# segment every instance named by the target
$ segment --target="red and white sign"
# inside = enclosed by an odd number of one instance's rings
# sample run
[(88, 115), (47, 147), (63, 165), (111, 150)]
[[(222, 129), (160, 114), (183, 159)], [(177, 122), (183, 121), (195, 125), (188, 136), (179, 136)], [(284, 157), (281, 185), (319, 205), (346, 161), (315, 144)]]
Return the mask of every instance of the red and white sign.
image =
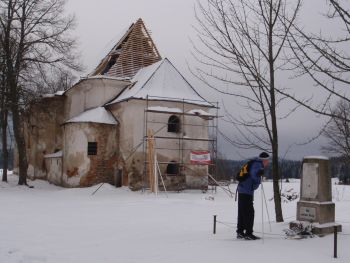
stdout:
[(191, 151), (190, 156), (191, 165), (192, 164), (211, 164), (211, 160), (209, 151)]

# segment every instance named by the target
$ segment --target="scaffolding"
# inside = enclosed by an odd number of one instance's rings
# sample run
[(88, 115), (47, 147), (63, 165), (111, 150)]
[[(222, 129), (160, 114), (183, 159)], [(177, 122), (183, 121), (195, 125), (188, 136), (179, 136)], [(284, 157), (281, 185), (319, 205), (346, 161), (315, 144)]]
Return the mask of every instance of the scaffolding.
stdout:
[[(146, 100), (146, 106), (144, 112), (143, 147), (144, 157), (144, 166), (142, 180), (143, 190), (150, 189), (152, 192), (153, 186), (147, 184), (147, 177), (149, 182), (155, 182), (150, 177), (150, 172), (154, 171), (154, 163), (150, 163), (156, 159), (157, 165), (164, 166), (175, 162), (171, 160), (165, 161), (157, 161), (158, 154), (171, 151), (178, 152), (176, 165), (177, 163), (179, 170), (179, 175), (186, 177), (186, 171), (191, 171), (192, 175), (197, 173), (193, 166), (203, 165), (207, 165), (209, 174), (202, 178), (206, 187), (201, 189), (206, 191), (213, 182), (217, 177), (217, 148), (218, 126), (218, 102), (213, 103), (205, 101), (168, 98), (162, 97), (148, 96)], [(193, 163), (185, 156), (185, 152), (190, 153), (197, 150), (195, 146), (202, 143), (208, 147), (203, 147), (199, 150), (207, 151), (210, 155), (211, 163)], [(163, 132), (169, 125), (169, 116), (177, 116), (179, 119), (179, 132)], [(197, 130), (202, 129), (208, 130), (204, 134), (208, 135), (204, 138), (192, 137), (188, 137), (185, 133), (189, 128)], [(172, 102), (181, 107), (171, 108), (159, 106), (151, 106), (152, 104), (159, 105), (153, 101), (161, 101), (165, 101)], [(195, 106), (208, 108), (215, 113), (209, 113), (203, 110), (194, 110)], [(178, 185), (176, 190), (179, 191), (186, 189), (188, 185)], [(149, 148), (148, 140), (152, 140), (152, 149)], [(192, 121), (196, 118), (201, 118), (203, 121)], [(155, 116), (160, 116), (165, 115), (164, 117), (155, 118)], [(152, 158), (150, 155), (156, 155)], [(172, 157), (176, 156), (172, 153)], [(208, 103), (207, 106), (202, 106)]]

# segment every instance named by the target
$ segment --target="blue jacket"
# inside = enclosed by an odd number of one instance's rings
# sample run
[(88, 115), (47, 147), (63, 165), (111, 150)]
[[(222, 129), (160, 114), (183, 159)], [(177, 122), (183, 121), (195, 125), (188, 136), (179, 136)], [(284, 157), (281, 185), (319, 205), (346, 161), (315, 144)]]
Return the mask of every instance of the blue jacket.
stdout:
[(249, 176), (243, 182), (239, 182), (237, 191), (240, 193), (252, 195), (254, 194), (254, 190), (256, 190), (259, 186), (261, 182), (261, 174), (263, 173), (264, 169), (263, 163), (260, 159), (256, 158), (257, 159), (253, 159), (253, 161), (250, 167), (249, 172)]

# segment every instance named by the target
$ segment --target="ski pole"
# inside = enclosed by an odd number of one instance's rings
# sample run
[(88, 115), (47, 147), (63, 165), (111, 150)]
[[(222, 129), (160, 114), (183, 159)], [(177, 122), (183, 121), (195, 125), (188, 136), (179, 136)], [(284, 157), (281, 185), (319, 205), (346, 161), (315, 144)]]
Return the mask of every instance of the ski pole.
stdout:
[(264, 202), (263, 198), (264, 200), (263, 188), (263, 184), (261, 181), (261, 205), (262, 217), (261, 215), (262, 219), (262, 242), (264, 242), (264, 211), (263, 213), (264, 207)]
[(90, 195), (93, 195), (101, 188), (104, 183), (105, 182), (101, 183), (101, 185)]
[(263, 184), (261, 184), (261, 187), (264, 198), (266, 210), (268, 218), (269, 225), (270, 231), (271, 232), (272, 232), (271, 223), (271, 222), (268, 210), (266, 198), (265, 192), (263, 186)]

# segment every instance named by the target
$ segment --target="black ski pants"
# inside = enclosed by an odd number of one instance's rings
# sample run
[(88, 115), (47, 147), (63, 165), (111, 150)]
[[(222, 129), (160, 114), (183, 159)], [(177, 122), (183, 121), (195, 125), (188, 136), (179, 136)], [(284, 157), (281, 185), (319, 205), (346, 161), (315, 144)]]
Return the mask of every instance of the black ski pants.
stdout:
[(238, 214), (237, 229), (237, 233), (244, 234), (248, 234), (248, 235), (253, 233), (254, 217), (254, 216), (253, 195), (238, 193)]

